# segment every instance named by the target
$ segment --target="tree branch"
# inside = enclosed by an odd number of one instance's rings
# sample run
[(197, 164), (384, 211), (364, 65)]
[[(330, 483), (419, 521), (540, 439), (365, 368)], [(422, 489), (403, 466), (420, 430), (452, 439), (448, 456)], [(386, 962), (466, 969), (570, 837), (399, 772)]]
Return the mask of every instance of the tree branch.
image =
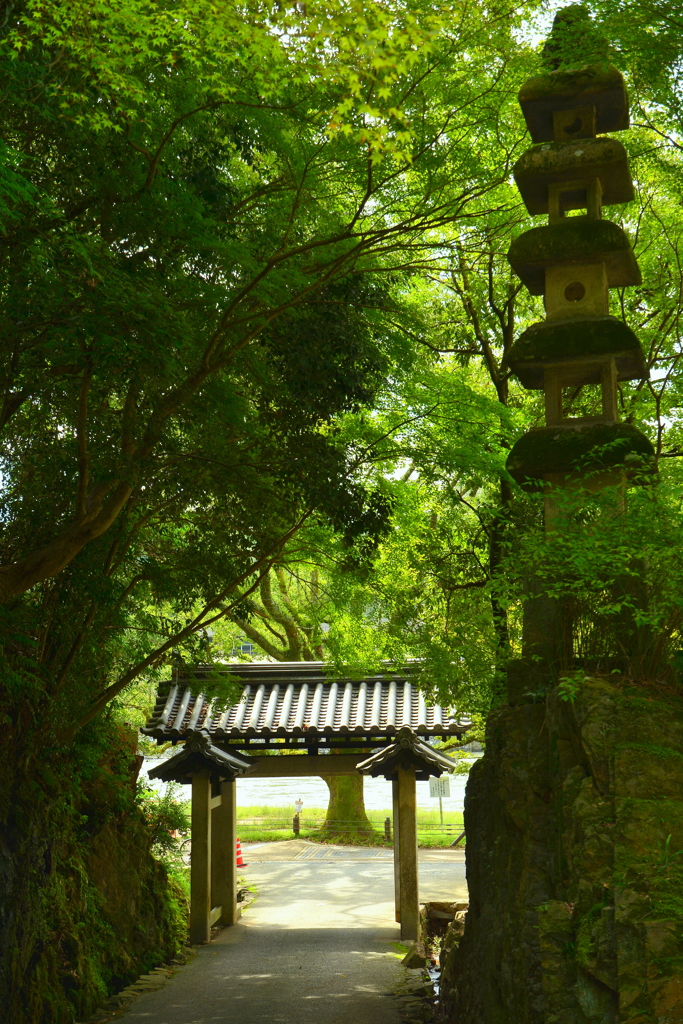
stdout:
[[(6, 603), (29, 589), (36, 584), (56, 575), (67, 566), (86, 544), (100, 536), (111, 526), (131, 495), (133, 487), (126, 481), (112, 481), (95, 487), (86, 504), (85, 517), (75, 522), (65, 529), (62, 534), (41, 549), (14, 563), (0, 568), (0, 603)], [(111, 491), (109, 499), (105, 502), (104, 498)]]

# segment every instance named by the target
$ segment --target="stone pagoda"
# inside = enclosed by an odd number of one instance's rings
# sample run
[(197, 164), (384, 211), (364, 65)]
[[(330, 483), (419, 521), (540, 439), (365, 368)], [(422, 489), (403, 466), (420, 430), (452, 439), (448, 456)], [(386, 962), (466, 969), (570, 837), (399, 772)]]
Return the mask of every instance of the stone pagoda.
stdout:
[[(610, 315), (610, 289), (641, 284), (641, 275), (627, 233), (603, 216), (603, 207), (627, 203), (635, 197), (625, 147), (605, 133), (629, 128), (628, 98), (622, 74), (606, 61), (607, 43), (595, 33), (585, 8), (577, 4), (559, 11), (543, 53), (546, 73), (526, 81), (518, 98), (533, 144), (514, 166), (514, 177), (529, 215), (547, 215), (547, 222), (515, 238), (508, 252), (509, 263), (532, 294), (544, 296), (545, 320), (530, 327), (512, 344), (508, 364), (525, 388), (544, 391), (546, 427), (531, 430), (514, 445), (506, 464), (511, 475), (527, 488), (551, 488), (573, 480), (592, 490), (611, 484), (642, 481), (652, 469), (654, 452), (650, 441), (633, 425), (619, 421), (617, 382), (641, 379), (648, 376), (639, 340), (623, 320)], [(572, 68), (572, 55), (582, 50), (595, 62)], [(572, 416), (571, 404), (579, 395), (590, 415)]]
[[(603, 207), (628, 203), (635, 195), (624, 145), (603, 133), (629, 128), (628, 98), (622, 74), (607, 62), (607, 42), (596, 34), (585, 7), (576, 4), (558, 12), (543, 54), (545, 73), (526, 81), (518, 97), (533, 144), (514, 165), (514, 178), (530, 215), (547, 215), (547, 221), (514, 239), (507, 256), (512, 267), (532, 294), (544, 296), (546, 319), (529, 327), (513, 344), (508, 357), (510, 367), (525, 388), (545, 392), (545, 426), (528, 431), (514, 444), (507, 461), (508, 472), (526, 489), (545, 491), (545, 530), (555, 529), (558, 521), (558, 489), (573, 486), (595, 491), (614, 485), (621, 504), (627, 485), (645, 482), (654, 471), (654, 451), (650, 440), (632, 424), (619, 421), (618, 382), (643, 379), (649, 375), (638, 338), (623, 320), (610, 315), (610, 289), (641, 284), (640, 272), (627, 234), (620, 226), (603, 218)], [(522, 635), (522, 659), (508, 663), (508, 696), (513, 703), (548, 679), (548, 673), (572, 663), (573, 625), (560, 599), (544, 595), (541, 583), (531, 577), (527, 582)], [(576, 399), (585, 407), (576, 415)]]

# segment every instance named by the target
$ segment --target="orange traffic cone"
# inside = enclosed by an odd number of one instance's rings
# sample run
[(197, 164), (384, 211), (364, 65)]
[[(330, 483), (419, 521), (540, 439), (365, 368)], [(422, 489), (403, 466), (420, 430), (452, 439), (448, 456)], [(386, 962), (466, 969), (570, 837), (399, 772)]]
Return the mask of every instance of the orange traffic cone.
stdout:
[(240, 867), (249, 866), (243, 859), (240, 839), (237, 838), (236, 843), (236, 866)]

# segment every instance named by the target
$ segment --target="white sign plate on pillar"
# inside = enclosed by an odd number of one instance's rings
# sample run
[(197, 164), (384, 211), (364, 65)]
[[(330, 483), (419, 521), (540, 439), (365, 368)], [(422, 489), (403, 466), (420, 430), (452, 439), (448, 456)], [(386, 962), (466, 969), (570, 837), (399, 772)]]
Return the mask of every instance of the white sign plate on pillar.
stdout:
[(429, 782), (430, 797), (435, 798), (450, 798), (450, 778), (446, 776), (440, 778), (430, 777)]

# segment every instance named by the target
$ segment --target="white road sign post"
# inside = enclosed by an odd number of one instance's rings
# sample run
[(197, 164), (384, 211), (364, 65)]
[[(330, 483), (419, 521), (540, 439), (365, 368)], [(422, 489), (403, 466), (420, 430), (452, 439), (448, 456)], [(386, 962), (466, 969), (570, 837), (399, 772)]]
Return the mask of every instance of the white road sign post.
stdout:
[(442, 830), (443, 828), (443, 805), (442, 803), (443, 797), (450, 798), (450, 778), (447, 776), (439, 778), (430, 777), (429, 781), (430, 793), (431, 798), (439, 797), (440, 820)]

